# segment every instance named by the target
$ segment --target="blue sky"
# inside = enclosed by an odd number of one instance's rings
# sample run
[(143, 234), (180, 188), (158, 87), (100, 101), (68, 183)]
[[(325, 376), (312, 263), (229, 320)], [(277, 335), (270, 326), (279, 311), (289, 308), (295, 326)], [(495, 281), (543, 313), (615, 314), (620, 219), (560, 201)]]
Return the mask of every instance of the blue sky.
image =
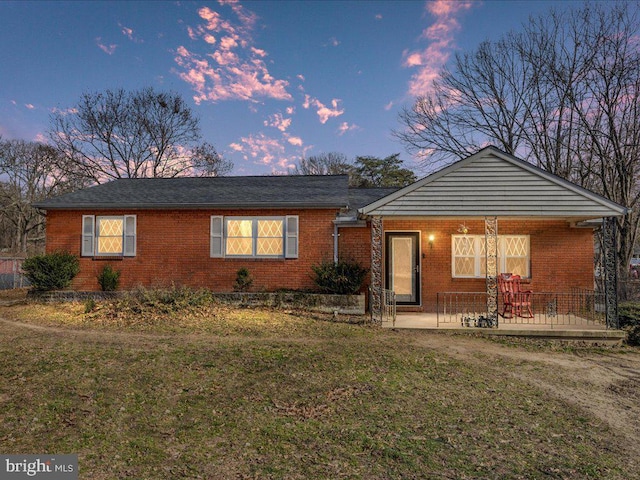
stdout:
[(398, 112), (426, 88), (438, 71), (458, 51), (473, 49), (483, 40), (495, 38), (512, 29), (517, 29), (532, 14), (544, 13), (554, 6), (581, 3), (548, 1), (348, 1), (92, 2), (1, 1), (0, 11), (0, 135), (5, 139), (44, 140), (52, 111), (68, 111), (84, 92), (97, 92), (115, 88), (136, 89), (147, 86), (177, 92), (185, 98), (200, 119), (203, 137), (235, 164), (233, 175), (282, 173), (301, 158), (325, 152), (341, 152), (351, 159), (358, 155), (388, 156), (397, 152), (411, 169), (416, 162), (390, 134), (398, 126)]

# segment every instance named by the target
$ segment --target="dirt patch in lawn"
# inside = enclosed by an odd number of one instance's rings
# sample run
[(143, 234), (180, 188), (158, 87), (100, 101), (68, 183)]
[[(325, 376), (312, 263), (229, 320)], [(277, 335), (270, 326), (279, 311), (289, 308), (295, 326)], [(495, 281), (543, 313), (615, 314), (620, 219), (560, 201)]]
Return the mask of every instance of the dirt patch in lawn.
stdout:
[(604, 349), (592, 348), (579, 345), (575, 347), (549, 342), (523, 342), (506, 345), (487, 340), (456, 335), (419, 335), (405, 334), (417, 345), (433, 349), (463, 361), (477, 361), (504, 378), (516, 378), (542, 389), (567, 403), (585, 410), (608, 425), (625, 439), (611, 448), (628, 449), (628, 454), (636, 459), (640, 454), (640, 350), (615, 348)]

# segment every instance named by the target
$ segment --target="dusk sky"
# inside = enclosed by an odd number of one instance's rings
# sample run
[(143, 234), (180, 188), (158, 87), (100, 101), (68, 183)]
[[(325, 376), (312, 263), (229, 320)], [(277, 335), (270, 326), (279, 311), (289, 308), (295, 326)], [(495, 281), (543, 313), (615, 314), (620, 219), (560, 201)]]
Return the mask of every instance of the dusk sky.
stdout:
[(415, 162), (390, 132), (399, 127), (398, 112), (427, 88), (440, 69), (456, 52), (473, 49), (483, 40), (496, 38), (526, 22), (529, 15), (543, 13), (556, 6), (582, 3), (546, 1), (237, 1), (212, 2), (161, 1), (125, 2), (0, 1), (0, 135), (5, 139), (45, 140), (51, 112), (69, 110), (84, 92), (96, 92), (123, 87), (132, 90), (148, 86), (181, 94), (201, 120), (203, 140), (210, 142), (235, 165), (232, 175), (281, 173), (297, 163), (299, 159), (324, 152), (341, 152), (351, 159), (358, 155), (385, 157), (397, 152), (411, 169)]

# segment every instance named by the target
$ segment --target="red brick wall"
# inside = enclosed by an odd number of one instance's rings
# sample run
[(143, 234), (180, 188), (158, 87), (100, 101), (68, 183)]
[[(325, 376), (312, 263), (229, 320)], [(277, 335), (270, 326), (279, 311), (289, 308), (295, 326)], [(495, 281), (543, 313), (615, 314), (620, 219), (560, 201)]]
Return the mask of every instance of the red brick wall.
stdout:
[[(282, 288), (313, 288), (311, 265), (333, 258), (333, 220), (336, 214), (336, 210), (272, 210), (210, 211), (206, 210), (136, 211), (60, 211), (52, 210), (47, 213), (47, 251), (66, 250), (80, 256), (82, 214), (110, 215), (137, 214), (137, 229), (136, 256), (119, 259), (99, 259), (80, 257), (80, 272), (71, 287), (78, 290), (98, 290), (97, 276), (107, 264), (121, 271), (120, 284), (122, 289), (128, 289), (139, 285), (150, 286), (167, 286), (172, 283), (195, 287), (203, 287), (218, 291), (231, 291), (239, 268), (247, 267), (253, 279), (252, 291), (271, 290)], [(210, 215), (241, 216), (272, 216), (299, 215), (299, 259), (248, 259), (210, 258)]]
[[(594, 284), (593, 251), (593, 234), (591, 229), (571, 228), (565, 221), (515, 220), (498, 220), (498, 235), (530, 235), (531, 278), (528, 287), (536, 292), (569, 292), (571, 287), (593, 289)], [(484, 279), (472, 279), (452, 278), (451, 267), (451, 236), (459, 234), (457, 230), (463, 220), (384, 220), (384, 230), (409, 231), (420, 230), (421, 234), (421, 277), (422, 311), (436, 311), (436, 293), (454, 291), (481, 292), (486, 290)], [(484, 221), (465, 220), (464, 224), (469, 228), (469, 234), (484, 234)], [(432, 248), (428, 243), (428, 237), (431, 233), (435, 236)]]
[[(366, 226), (358, 227), (344, 227), (338, 229), (339, 236), (338, 247), (338, 251), (339, 257), (346, 260), (355, 261), (367, 269), (371, 270), (371, 238), (370, 221)], [(361, 288), (361, 293), (367, 293), (370, 282), (370, 272), (366, 277)]]
[[(280, 288), (313, 288), (311, 265), (333, 258), (333, 228), (334, 210), (269, 211), (268, 215), (300, 215), (299, 259), (222, 259), (209, 257), (209, 223), (211, 215), (242, 216), (264, 216), (266, 211), (137, 211), (137, 256), (120, 260), (108, 260), (80, 257), (81, 271), (72, 286), (79, 290), (95, 290), (99, 288), (96, 277), (105, 265), (109, 264), (121, 272), (121, 288), (125, 289), (137, 286), (166, 286), (172, 283), (221, 291), (232, 291), (238, 268), (247, 267), (254, 279), (252, 290), (274, 290)], [(498, 234), (530, 235), (531, 263), (530, 289), (540, 292), (551, 291), (568, 292), (571, 287), (593, 288), (593, 242), (591, 229), (570, 228), (564, 221), (498, 220)], [(456, 234), (462, 220), (384, 220), (384, 231), (421, 231), (421, 278), (422, 310), (435, 311), (436, 292), (457, 291), (485, 291), (485, 279), (459, 279), (451, 277), (451, 236)], [(133, 212), (114, 211), (88, 212), (51, 210), (47, 216), (47, 251), (66, 250), (79, 255), (80, 249), (82, 214), (119, 215)], [(339, 256), (359, 261), (365, 267), (370, 268), (371, 235), (369, 227), (339, 228)], [(483, 234), (484, 221), (464, 220), (470, 234)], [(427, 240), (432, 233), (435, 238), (432, 249)]]

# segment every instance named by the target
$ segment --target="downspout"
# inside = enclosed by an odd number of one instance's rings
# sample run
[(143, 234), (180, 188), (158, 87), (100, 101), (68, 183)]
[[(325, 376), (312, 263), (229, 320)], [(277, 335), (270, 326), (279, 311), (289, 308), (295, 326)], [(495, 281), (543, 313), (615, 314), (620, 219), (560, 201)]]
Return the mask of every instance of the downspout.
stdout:
[(333, 254), (333, 258), (334, 264), (338, 264), (338, 243), (339, 235), (338, 230), (338, 226), (334, 221), (334, 231), (333, 235), (334, 243)]

